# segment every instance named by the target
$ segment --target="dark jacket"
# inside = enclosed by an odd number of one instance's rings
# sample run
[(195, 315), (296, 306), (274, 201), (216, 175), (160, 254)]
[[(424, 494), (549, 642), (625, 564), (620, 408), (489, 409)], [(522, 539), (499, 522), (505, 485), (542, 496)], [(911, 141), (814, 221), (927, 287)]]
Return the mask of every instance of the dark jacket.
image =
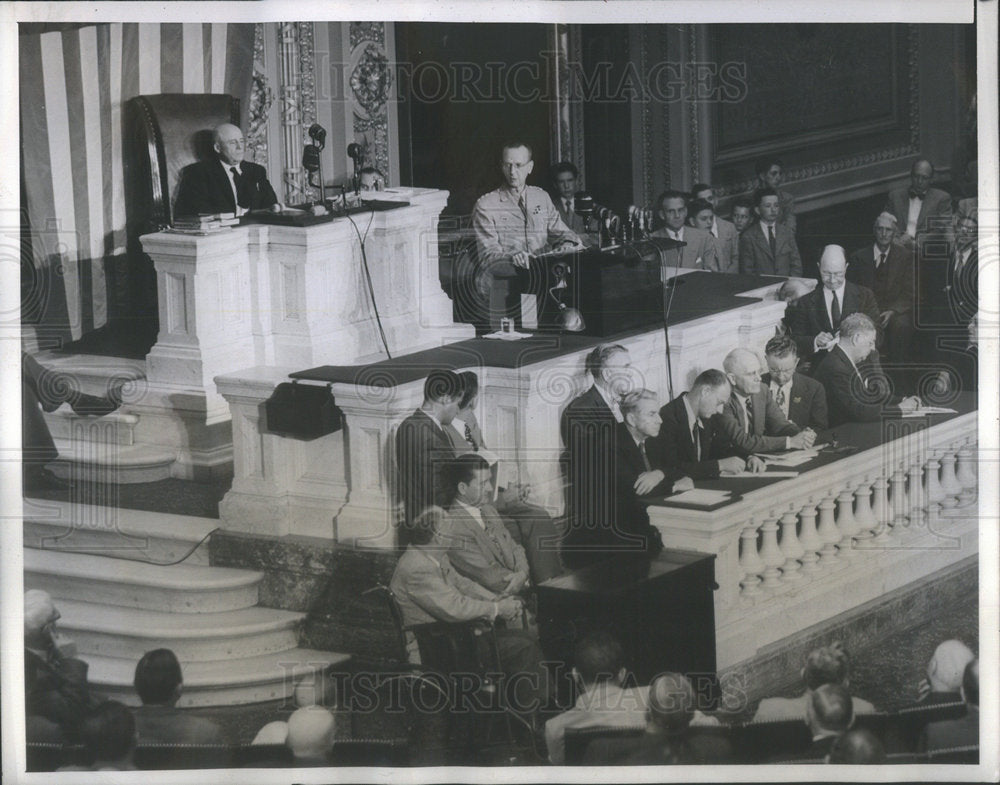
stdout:
[(741, 234), (739, 240), (739, 260), (740, 272), (749, 274), (785, 276), (802, 276), (802, 263), (794, 232), (780, 222), (775, 224), (776, 255), (772, 255), (769, 243), (759, 222), (747, 227)]
[[(237, 211), (228, 174), (217, 159), (195, 162), (182, 171), (173, 213), (174, 217)], [(244, 160), (239, 166), (241, 177), (239, 200), (241, 205), (249, 210), (269, 208), (279, 200), (267, 179), (265, 167)]]
[(888, 394), (891, 388), (886, 383), (875, 351), (856, 369), (839, 345), (823, 357), (816, 370), (815, 377), (825, 388), (829, 409), (829, 424), (832, 428), (845, 422), (874, 422), (880, 420), (887, 406), (898, 404), (902, 398)]
[(661, 408), (660, 413), (662, 423), (659, 435), (648, 442), (647, 451), (668, 474), (678, 476), (687, 476), (693, 479), (702, 479), (718, 477), (720, 473), (719, 461), (713, 450), (713, 445), (718, 445), (712, 420), (705, 422), (701, 437), (701, 461), (697, 458), (688, 423), (686, 408), (683, 401), (685, 393)]
[[(786, 308), (785, 320), (791, 335), (797, 346), (800, 357), (807, 358), (814, 354), (814, 341), (816, 336), (824, 331), (833, 335), (834, 331), (826, 306), (821, 283), (811, 292)], [(848, 281), (845, 286), (841, 308), (841, 318), (860, 312), (868, 316), (878, 329), (879, 321), (879, 310), (874, 294), (867, 288), (859, 286)]]
[(400, 493), (404, 506), (404, 520), (408, 526), (429, 506), (443, 504), (444, 486), (441, 469), (444, 463), (455, 458), (456, 453), (449, 437), (422, 409), (418, 409), (400, 424), (395, 436), (396, 456)]
[[(801, 429), (809, 427), (816, 431), (825, 430), (828, 426), (827, 403), (825, 390), (822, 385), (814, 379), (796, 372), (793, 376), (788, 412), (788, 419)], [(771, 382), (770, 374), (762, 374), (762, 384), (768, 389)]]
[(914, 259), (912, 250), (895, 243), (891, 244), (887, 252), (884, 264), (886, 270), (876, 270), (875, 263), (874, 242), (853, 252), (848, 259), (847, 280), (855, 284), (871, 290), (874, 295), (879, 312), (889, 310), (902, 314), (912, 312), (916, 298), (914, 283)]
[(737, 399), (738, 393), (734, 390), (721, 413), (712, 417), (716, 438), (720, 442), (715, 451), (720, 455), (728, 452), (744, 457), (761, 452), (777, 452), (785, 449), (786, 437), (796, 435), (801, 429), (788, 420), (771, 397), (766, 387), (762, 385), (759, 391), (751, 395), (753, 414), (753, 430), (744, 432), (744, 410)]

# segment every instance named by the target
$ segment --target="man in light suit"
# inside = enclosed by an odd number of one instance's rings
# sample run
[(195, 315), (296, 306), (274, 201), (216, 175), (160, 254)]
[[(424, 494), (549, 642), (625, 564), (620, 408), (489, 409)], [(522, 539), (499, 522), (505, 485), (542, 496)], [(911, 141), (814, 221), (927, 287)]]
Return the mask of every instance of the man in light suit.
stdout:
[(552, 198), (560, 217), (565, 225), (582, 238), (585, 231), (585, 222), (583, 217), (576, 214), (575, 209), (575, 198), (578, 188), (579, 171), (573, 163), (566, 161), (560, 161), (551, 167), (552, 193)]
[(780, 212), (779, 197), (774, 188), (761, 188), (754, 195), (756, 211), (760, 221), (749, 227), (740, 235), (739, 244), (740, 271), (747, 274), (789, 276), (802, 276), (802, 264), (794, 233), (778, 220)]
[(897, 230), (897, 218), (889, 212), (882, 212), (874, 223), (875, 244), (854, 251), (848, 259), (847, 280), (872, 291), (877, 303), (879, 314), (879, 325), (883, 331), (885, 353), (893, 362), (902, 362), (909, 358), (910, 349), (913, 333), (913, 314), (915, 301), (913, 251), (895, 242)]
[(911, 247), (918, 234), (929, 231), (947, 234), (951, 218), (951, 198), (945, 191), (930, 187), (934, 174), (933, 164), (928, 159), (916, 159), (911, 168), (911, 182), (909, 187), (895, 190), (888, 194), (885, 211), (892, 213), (897, 219), (898, 225), (903, 232), (901, 239)]
[[(685, 243), (684, 247), (680, 249), (679, 267), (720, 271), (714, 239), (709, 232), (685, 225), (688, 213), (686, 195), (680, 191), (669, 190), (662, 193), (657, 202), (659, 209), (658, 213), (665, 226), (651, 234), (652, 237), (666, 237)], [(676, 257), (672, 253), (667, 258), (672, 265), (677, 263)]]
[(785, 334), (769, 339), (765, 347), (765, 362), (769, 370), (760, 378), (770, 396), (785, 417), (799, 428), (810, 428), (814, 431), (824, 431), (828, 426), (826, 394), (823, 386), (813, 379), (797, 372), (798, 356), (795, 342)]
[(809, 428), (801, 429), (787, 419), (761, 383), (761, 361), (753, 351), (737, 347), (724, 358), (723, 366), (732, 391), (721, 413), (713, 416), (717, 436), (723, 443), (734, 447), (737, 453), (745, 457), (758, 453), (772, 453), (790, 449), (809, 449), (815, 440), (815, 433)]
[(528, 584), (529, 568), (524, 548), (513, 540), (498, 512), (492, 503), (491, 469), (486, 460), (476, 453), (469, 453), (461, 456), (445, 466), (445, 479), (450, 502), (447, 519), (439, 535), (442, 544), (447, 546), (452, 565), (461, 574), (475, 581), (496, 594), (506, 596), (517, 595)]
[(819, 268), (822, 285), (802, 297), (786, 310), (785, 320), (791, 335), (797, 346), (800, 356), (817, 363), (821, 358), (817, 353), (831, 350), (836, 342), (836, 334), (843, 319), (853, 313), (864, 313), (876, 326), (879, 321), (878, 305), (872, 292), (864, 287), (853, 284), (846, 279), (847, 262), (843, 248), (835, 245), (825, 246), (822, 253)]
[(280, 210), (281, 206), (262, 166), (244, 160), (245, 142), (242, 131), (235, 125), (223, 124), (214, 129), (214, 149), (218, 157), (212, 160), (200, 161), (185, 168), (182, 173), (173, 215), (178, 216), (232, 212), (241, 215), (250, 211), (262, 209)]
[(716, 214), (718, 207), (714, 189), (711, 185), (703, 183), (696, 183), (692, 189), (694, 199), (707, 201), (712, 210), (710, 226), (700, 226), (696, 223), (697, 227), (707, 229), (716, 241), (719, 268), (721, 272), (735, 273), (739, 272), (739, 232), (735, 224), (720, 217)]

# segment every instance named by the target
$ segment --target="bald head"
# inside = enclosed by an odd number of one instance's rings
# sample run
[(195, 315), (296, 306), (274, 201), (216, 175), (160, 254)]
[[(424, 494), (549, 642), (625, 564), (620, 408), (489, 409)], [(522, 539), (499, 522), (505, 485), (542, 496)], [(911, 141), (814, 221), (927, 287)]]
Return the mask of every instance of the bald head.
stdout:
[(215, 127), (213, 134), (214, 148), (223, 163), (230, 166), (238, 164), (243, 160), (245, 151), (245, 141), (241, 129), (234, 125), (226, 123)]
[(723, 365), (727, 378), (735, 391), (740, 395), (745, 396), (758, 392), (761, 384), (760, 375), (762, 364), (761, 360), (756, 353), (744, 348), (738, 348), (731, 351), (724, 360)]
[(886, 762), (886, 755), (884, 747), (877, 737), (870, 731), (865, 729), (854, 729), (845, 733), (832, 744), (828, 763), (835, 764), (851, 764), (855, 765), (878, 764)]
[(934, 167), (930, 161), (924, 158), (915, 160), (911, 168), (911, 187), (913, 191), (920, 195), (926, 194), (934, 175)]
[(656, 730), (669, 733), (680, 733), (686, 730), (692, 719), (695, 708), (695, 693), (688, 679), (680, 673), (664, 673), (656, 678), (650, 685), (649, 689), (647, 715), (650, 725)]
[(838, 290), (845, 282), (847, 263), (844, 248), (838, 245), (828, 245), (823, 250), (819, 264), (820, 276), (824, 286), (831, 290)]
[(334, 715), (326, 709), (319, 706), (309, 706), (298, 709), (289, 717), (286, 743), (296, 758), (311, 758), (324, 757), (332, 746), (335, 729)]
[(967, 664), (976, 658), (974, 654), (963, 642), (952, 638), (939, 644), (927, 666), (927, 676), (933, 692), (958, 692), (961, 686), (963, 672)]

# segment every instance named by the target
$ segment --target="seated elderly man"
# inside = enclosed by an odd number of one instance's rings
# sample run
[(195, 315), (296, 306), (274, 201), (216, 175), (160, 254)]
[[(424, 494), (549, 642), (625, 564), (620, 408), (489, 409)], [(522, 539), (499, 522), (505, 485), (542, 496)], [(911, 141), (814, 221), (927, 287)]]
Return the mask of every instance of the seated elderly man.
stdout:
[(73, 737), (79, 730), (82, 722), (94, 705), (87, 682), (88, 665), (84, 661), (63, 655), (56, 640), (56, 623), (61, 616), (48, 592), (31, 588), (24, 594), (25, 693), (28, 741), (60, 741), (62, 733)]
[(330, 758), (336, 727), (334, 715), (324, 707), (314, 705), (297, 709), (289, 718), (285, 743), (292, 753), (294, 767), (328, 766), (331, 762)]
[(143, 706), (135, 710), (136, 727), (140, 743), (187, 744), (191, 743), (210, 744), (224, 744), (225, 740), (220, 727), (210, 720), (176, 707), (183, 689), (181, 666), (175, 654), (169, 649), (163, 648), (146, 652), (136, 665), (134, 680), (134, 686)]
[(815, 441), (815, 432), (809, 427), (801, 428), (789, 420), (761, 382), (761, 361), (757, 354), (747, 349), (738, 348), (731, 351), (724, 360), (723, 364), (732, 392), (721, 413), (713, 416), (717, 435), (740, 455), (745, 457), (760, 453), (772, 453), (790, 449), (809, 449)]
[(829, 409), (829, 422), (832, 427), (848, 422), (876, 422), (889, 412), (913, 412), (923, 404), (918, 396), (903, 397), (894, 395), (881, 368), (875, 348), (877, 334), (875, 324), (863, 313), (853, 313), (842, 321), (835, 345), (818, 364), (814, 376), (825, 388)]
[(926, 679), (922, 680), (918, 688), (919, 696), (917, 700), (919, 705), (931, 705), (962, 701), (960, 692), (964, 670), (967, 664), (976, 658), (974, 654), (962, 641), (951, 639), (943, 642), (937, 646), (926, 668)]
[[(847, 687), (849, 683), (849, 656), (840, 643), (836, 643), (811, 650), (801, 671), (801, 677), (805, 685), (805, 692), (794, 698), (766, 698), (762, 700), (754, 717), (755, 722), (806, 718), (808, 702), (813, 692), (823, 684), (835, 684)], [(860, 714), (874, 713), (875, 707), (868, 701), (855, 697), (853, 705), (856, 712)]]
[(919, 749), (930, 751), (977, 745), (979, 744), (979, 663), (977, 658), (967, 664), (963, 672), (961, 694), (966, 704), (967, 714), (959, 718), (930, 723), (926, 726), (919, 743)]

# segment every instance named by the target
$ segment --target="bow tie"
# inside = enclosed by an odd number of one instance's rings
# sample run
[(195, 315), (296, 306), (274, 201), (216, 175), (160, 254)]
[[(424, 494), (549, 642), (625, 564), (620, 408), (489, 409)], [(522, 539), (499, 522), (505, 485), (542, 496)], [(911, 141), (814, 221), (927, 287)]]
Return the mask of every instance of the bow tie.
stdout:
[(926, 194), (920, 193), (911, 188), (908, 192), (910, 199), (918, 199), (922, 200)]

